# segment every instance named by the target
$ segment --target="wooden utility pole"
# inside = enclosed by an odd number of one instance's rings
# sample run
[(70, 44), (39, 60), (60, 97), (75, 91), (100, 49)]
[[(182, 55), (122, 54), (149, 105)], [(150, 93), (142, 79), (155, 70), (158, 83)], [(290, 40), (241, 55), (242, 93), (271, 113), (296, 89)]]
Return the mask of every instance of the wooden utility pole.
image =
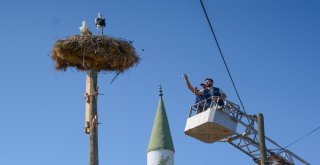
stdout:
[(258, 113), (257, 117), (258, 125), (258, 133), (259, 139), (260, 155), (261, 156), (260, 159), (261, 165), (268, 165), (267, 157), (266, 152), (265, 140), (264, 125), (264, 121), (263, 114), (259, 113)]
[(97, 72), (93, 69), (91, 69), (86, 72), (86, 123), (89, 128), (85, 128), (85, 132), (90, 134), (90, 142), (89, 161), (89, 165), (97, 165), (99, 164), (98, 157), (98, 123), (97, 102), (98, 95), (97, 80)]

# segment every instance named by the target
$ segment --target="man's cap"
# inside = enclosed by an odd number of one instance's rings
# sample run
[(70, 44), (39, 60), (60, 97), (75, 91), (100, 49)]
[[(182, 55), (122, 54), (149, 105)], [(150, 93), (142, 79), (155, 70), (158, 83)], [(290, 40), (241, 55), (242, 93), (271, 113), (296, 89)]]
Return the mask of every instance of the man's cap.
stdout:
[(213, 82), (213, 79), (209, 78), (204, 79), (206, 80), (210, 80), (209, 81)]

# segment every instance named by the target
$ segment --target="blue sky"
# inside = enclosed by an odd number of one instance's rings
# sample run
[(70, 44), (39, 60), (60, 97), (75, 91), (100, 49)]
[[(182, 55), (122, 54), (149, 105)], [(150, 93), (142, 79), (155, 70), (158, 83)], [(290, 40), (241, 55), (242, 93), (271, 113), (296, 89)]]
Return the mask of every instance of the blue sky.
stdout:
[[(0, 2), (0, 20), (2, 21), (0, 33), (0, 67), (2, 74), (0, 85), (1, 115), (0, 126), (1, 130), (0, 143), (0, 164), (11, 165), (88, 165), (89, 137), (82, 132), (84, 124), (84, 108), (85, 74), (72, 69), (65, 72), (54, 71), (54, 64), (50, 57), (51, 50), (56, 40), (72, 35), (79, 34), (82, 19), (87, 21), (89, 28), (95, 33), (94, 19), (99, 11), (106, 17), (107, 23), (105, 33), (112, 36), (132, 40), (137, 52), (141, 58), (141, 63), (119, 77), (111, 84), (114, 74), (99, 74), (100, 93), (104, 93), (98, 100), (99, 125), (99, 154), (100, 164), (124, 165), (129, 164), (146, 164), (146, 151), (158, 102), (158, 82), (163, 83), (164, 101), (170, 125), (175, 148), (175, 165), (254, 164), (250, 158), (227, 143), (206, 144), (185, 135), (183, 131), (188, 113), (188, 107), (194, 102), (194, 96), (187, 89), (182, 78), (182, 73), (188, 73), (192, 84), (197, 86), (207, 77), (214, 78), (216, 86), (222, 88), (228, 95), (228, 99), (239, 104), (238, 100), (211, 34), (198, 0), (155, 1), (139, 0), (94, 0), (90, 1), (78, 0), (31, 0), (27, 1), (13, 0)], [(206, 7), (230, 70), (248, 114), (264, 113), (265, 122), (265, 134), (282, 146), (287, 145), (316, 128), (320, 125), (319, 115), (320, 71), (319, 61), (320, 41), (320, 2), (315, 0), (305, 1), (274, 0), (264, 1), (245, 0), (241, 1), (233, 0), (203, 0)], [(312, 164), (320, 164), (318, 153), (320, 132), (318, 131), (289, 147), (289, 149)]]

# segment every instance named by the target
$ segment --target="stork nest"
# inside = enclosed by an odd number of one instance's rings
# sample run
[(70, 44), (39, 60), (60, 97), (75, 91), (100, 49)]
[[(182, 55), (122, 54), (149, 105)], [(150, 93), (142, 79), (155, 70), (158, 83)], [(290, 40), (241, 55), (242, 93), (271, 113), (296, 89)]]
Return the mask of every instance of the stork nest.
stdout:
[(102, 35), (96, 35), (84, 36), (77, 35), (68, 37), (64, 40), (58, 40), (54, 45), (51, 57), (55, 62), (55, 69), (65, 71), (69, 67), (73, 67), (79, 70), (84, 71), (88, 70), (93, 69), (98, 72), (103, 71), (119, 72), (123, 72), (133, 66), (139, 63), (140, 58), (136, 53), (134, 48), (130, 42), (125, 40), (113, 38), (108, 36)]

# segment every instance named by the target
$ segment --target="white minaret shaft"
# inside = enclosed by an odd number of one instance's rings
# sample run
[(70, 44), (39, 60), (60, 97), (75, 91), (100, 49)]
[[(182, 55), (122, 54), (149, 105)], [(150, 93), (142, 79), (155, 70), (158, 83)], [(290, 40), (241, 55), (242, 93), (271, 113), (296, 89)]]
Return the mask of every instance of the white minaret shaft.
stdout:
[(173, 143), (170, 130), (169, 124), (166, 113), (162, 96), (162, 91), (160, 86), (160, 99), (158, 105), (157, 113), (156, 114), (152, 131), (147, 151), (147, 165), (174, 165), (174, 152), (175, 152)]
[(159, 149), (157, 150), (151, 151), (147, 153), (147, 165), (174, 165), (174, 152), (171, 150), (163, 149)]

